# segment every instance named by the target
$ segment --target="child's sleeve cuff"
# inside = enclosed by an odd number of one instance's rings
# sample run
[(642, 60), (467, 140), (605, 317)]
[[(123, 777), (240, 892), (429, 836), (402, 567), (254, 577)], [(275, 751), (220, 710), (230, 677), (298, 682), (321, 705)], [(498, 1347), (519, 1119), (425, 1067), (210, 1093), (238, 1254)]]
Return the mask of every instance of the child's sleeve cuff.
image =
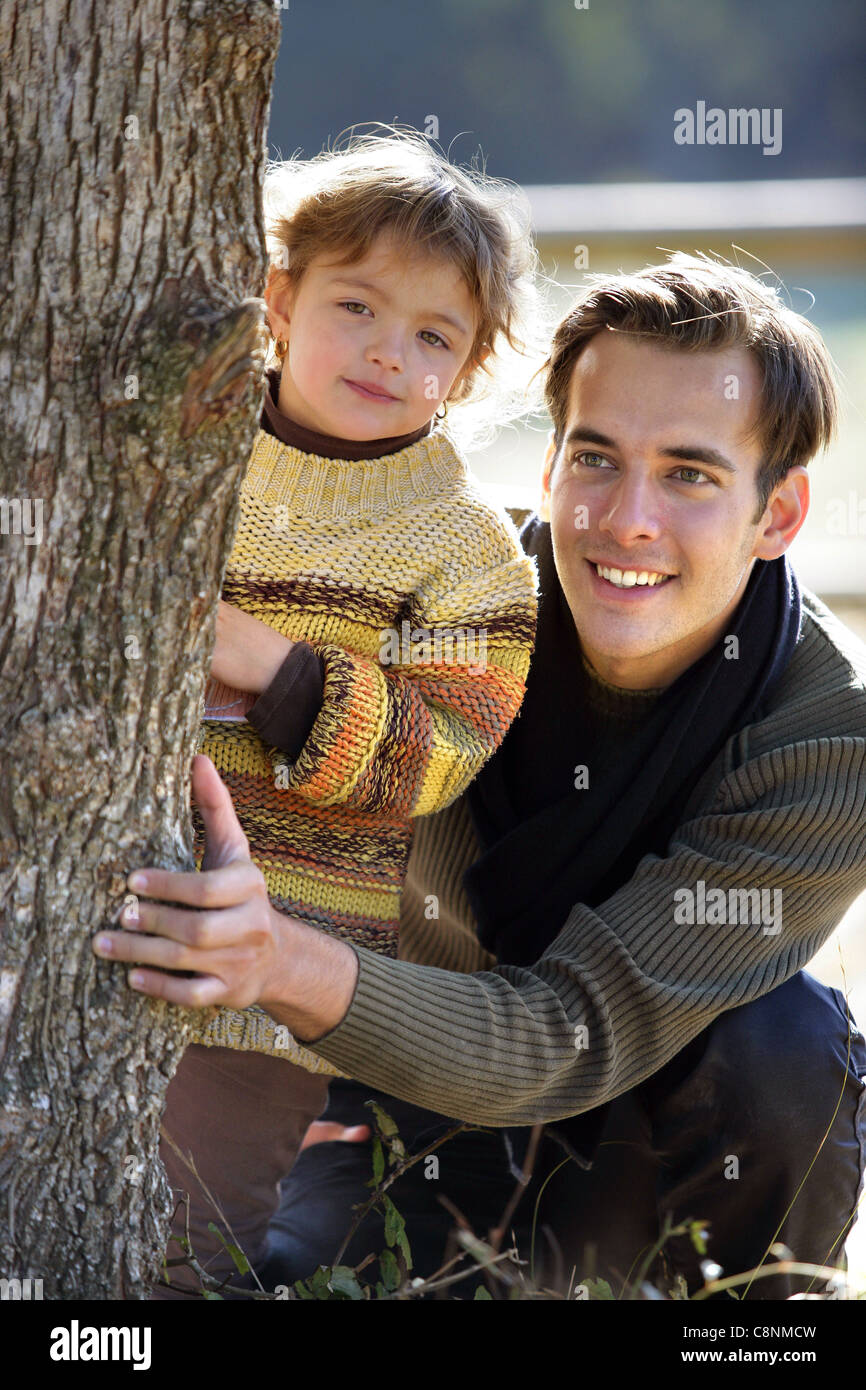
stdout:
[(247, 713), (247, 720), (265, 742), (279, 749), (295, 760), (309, 737), (316, 719), (322, 707), (324, 695), (324, 674), (322, 662), (308, 642), (299, 642), (294, 645), (271, 683)]

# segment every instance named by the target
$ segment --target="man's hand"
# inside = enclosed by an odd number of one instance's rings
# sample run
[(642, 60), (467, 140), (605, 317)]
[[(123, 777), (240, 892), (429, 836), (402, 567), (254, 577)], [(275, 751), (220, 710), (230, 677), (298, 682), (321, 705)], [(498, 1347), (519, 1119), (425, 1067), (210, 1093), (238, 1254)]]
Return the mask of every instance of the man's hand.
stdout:
[(216, 632), (216, 639), (211, 668), (211, 674), (218, 682), (235, 690), (258, 694), (267, 690), (295, 643), (253, 616), (219, 599)]
[(313, 1121), (308, 1128), (300, 1145), (299, 1152), (309, 1147), (326, 1142), (336, 1142), (359, 1143), (368, 1141), (371, 1136), (370, 1125), (358, 1125), (347, 1127), (337, 1122), (319, 1121)]
[[(149, 869), (133, 872), (127, 884), (139, 897), (136, 915), (122, 914), (123, 931), (98, 934), (92, 946), (98, 956), (138, 965), (128, 978), (131, 988), (191, 1008), (220, 1004), (240, 1009), (257, 1002), (280, 1023), (285, 1023), (300, 1041), (309, 1041), (331, 1031), (344, 1018), (354, 991), (358, 966), (356, 954), (348, 945), (274, 910), (269, 901), (263, 876), (250, 859), (248, 843), (235, 814), (231, 799), (212, 762), (199, 754), (193, 761), (193, 793), (205, 824), (206, 850), (201, 873)], [(196, 978), (180, 978), (165, 971), (192, 971)], [(165, 905), (182, 902), (186, 908)]]

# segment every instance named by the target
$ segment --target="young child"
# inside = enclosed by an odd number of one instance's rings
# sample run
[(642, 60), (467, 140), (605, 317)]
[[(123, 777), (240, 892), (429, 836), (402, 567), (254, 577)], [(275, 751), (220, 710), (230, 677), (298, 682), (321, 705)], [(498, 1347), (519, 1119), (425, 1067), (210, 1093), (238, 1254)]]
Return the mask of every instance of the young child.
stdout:
[[(388, 136), (356, 136), (344, 150), (271, 167), (265, 185), (266, 229), (273, 261), (265, 293), (277, 360), (241, 494), (240, 522), (225, 578), (201, 747), (223, 776), (275, 907), (370, 950), (396, 955), (399, 903), (415, 817), (438, 811), (460, 795), (501, 741), (521, 704), (534, 636), (536, 579), (512, 526), (483, 500), (455, 444), (454, 421), (475, 411), (501, 420), (508, 411), (508, 384), (495, 366), (532, 340), (538, 306), (525, 206), (509, 186), (451, 165), (418, 134), (392, 131)], [(260, 1009), (210, 1011), (169, 1088), (164, 1130), (193, 1161), (254, 1267), (278, 1193), (309, 1124), (325, 1106), (329, 1065), (302, 1047)], [(217, 1213), (173, 1148), (162, 1144), (171, 1186), (190, 1192), (190, 1239), (197, 1259), (222, 1278), (233, 1266), (207, 1227)]]

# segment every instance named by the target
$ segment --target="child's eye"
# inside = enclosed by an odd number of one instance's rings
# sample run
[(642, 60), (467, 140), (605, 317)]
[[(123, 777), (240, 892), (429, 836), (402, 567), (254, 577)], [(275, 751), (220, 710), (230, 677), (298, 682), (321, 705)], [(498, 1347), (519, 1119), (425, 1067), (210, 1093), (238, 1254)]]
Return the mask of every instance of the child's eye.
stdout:
[(361, 302), (355, 301), (341, 301), (339, 307), (344, 307), (353, 313), (357, 310), (359, 310), (363, 313), (368, 311), (367, 306)]
[(432, 338), (436, 342), (429, 344), (433, 346), (440, 345), (443, 347), (447, 348), (448, 346), (447, 342), (438, 334), (431, 330), (421, 330), (420, 335), (426, 341)]

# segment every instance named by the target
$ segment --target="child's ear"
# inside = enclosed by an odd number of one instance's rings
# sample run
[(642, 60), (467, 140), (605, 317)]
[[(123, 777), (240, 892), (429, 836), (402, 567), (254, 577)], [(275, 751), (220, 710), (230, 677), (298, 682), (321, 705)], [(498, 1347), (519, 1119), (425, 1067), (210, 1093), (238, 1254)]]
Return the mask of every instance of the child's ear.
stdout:
[(294, 286), (287, 271), (272, 265), (269, 272), (268, 279), (264, 292), (264, 298), (268, 307), (267, 321), (275, 339), (287, 339), (289, 330), (294, 292)]

